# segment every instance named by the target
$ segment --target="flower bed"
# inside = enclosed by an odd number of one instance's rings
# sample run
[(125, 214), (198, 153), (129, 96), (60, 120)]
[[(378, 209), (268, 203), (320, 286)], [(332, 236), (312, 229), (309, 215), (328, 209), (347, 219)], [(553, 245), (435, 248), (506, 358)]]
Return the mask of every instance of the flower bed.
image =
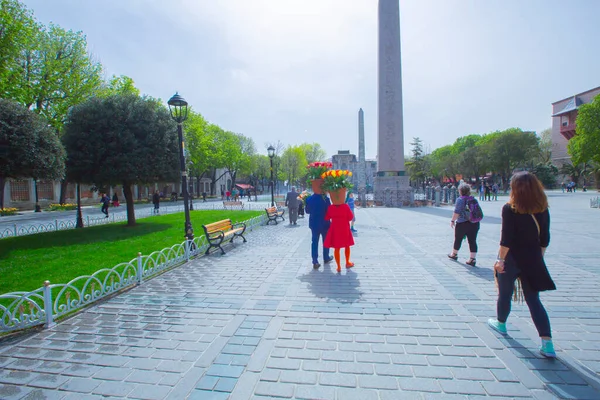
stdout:
[(5, 216), (14, 215), (17, 213), (18, 209), (16, 208), (4, 208), (0, 209), (0, 216)]
[(63, 204), (50, 204), (46, 210), (49, 211), (66, 211), (78, 209), (76, 204), (69, 203), (65, 203)]

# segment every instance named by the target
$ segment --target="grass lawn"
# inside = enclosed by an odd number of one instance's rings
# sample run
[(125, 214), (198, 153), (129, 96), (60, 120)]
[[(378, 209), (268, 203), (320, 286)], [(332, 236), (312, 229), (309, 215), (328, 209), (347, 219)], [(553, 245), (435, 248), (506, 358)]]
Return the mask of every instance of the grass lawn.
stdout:
[[(127, 262), (136, 257), (138, 252), (146, 254), (183, 242), (184, 217), (182, 213), (140, 219), (135, 227), (127, 227), (124, 222), (87, 228), (37, 234), (0, 240), (0, 294), (16, 291), (29, 291), (42, 287), (45, 280), (55, 283), (66, 283), (79, 276), (91, 274), (102, 268), (111, 268), (122, 262)], [(259, 211), (212, 211), (200, 210), (191, 212), (191, 219), (196, 236), (204, 235), (202, 225), (224, 219), (229, 218), (234, 222), (241, 222), (263, 213)]]

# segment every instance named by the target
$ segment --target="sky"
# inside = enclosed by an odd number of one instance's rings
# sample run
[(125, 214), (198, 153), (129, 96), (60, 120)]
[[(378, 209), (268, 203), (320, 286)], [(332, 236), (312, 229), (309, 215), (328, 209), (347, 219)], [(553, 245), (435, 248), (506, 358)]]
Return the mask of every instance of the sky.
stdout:
[[(366, 158), (376, 158), (377, 142), (377, 0), (56, 0), (22, 0), (42, 23), (54, 22), (67, 29), (85, 32), (91, 54), (103, 64), (106, 75), (129, 75), (143, 93), (166, 100), (177, 91), (209, 121), (227, 130), (251, 136), (259, 152), (265, 154), (269, 143), (285, 144), (320, 143), (329, 156), (346, 149), (358, 155), (358, 110), (362, 107), (365, 113)], [(427, 151), (452, 143), (457, 137), (517, 127), (538, 132), (551, 126), (551, 103), (600, 85), (600, 53), (598, 49), (600, 0), (400, 0), (405, 155), (414, 137), (422, 138)]]

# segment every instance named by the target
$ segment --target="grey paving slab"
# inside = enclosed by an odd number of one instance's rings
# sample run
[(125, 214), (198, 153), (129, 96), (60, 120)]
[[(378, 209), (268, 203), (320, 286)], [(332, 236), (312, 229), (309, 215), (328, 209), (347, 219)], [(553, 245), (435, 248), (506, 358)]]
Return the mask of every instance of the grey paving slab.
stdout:
[(559, 290), (541, 295), (550, 316), (559, 358), (550, 362), (537, 354), (537, 337), (526, 306), (515, 304), (508, 323), (510, 336), (506, 339), (487, 329), (485, 320), (494, 313), (496, 292), (491, 267), (497, 249), (501, 203), (483, 202), (485, 218), (480, 231), (478, 269), (445, 258), (453, 239), (449, 226), (450, 208), (394, 209), (358, 209), (356, 243), (351, 252), (357, 267), (339, 274), (329, 265), (313, 271), (310, 261), (310, 235), (305, 218), (296, 227), (283, 224), (262, 228), (250, 235), (248, 244), (229, 246), (226, 256), (214, 255), (200, 258), (59, 323), (56, 327), (19, 340), (0, 341), (0, 398), (35, 398), (236, 399), (270, 398), (479, 399), (485, 398), (600, 399), (600, 316), (597, 311), (600, 301), (600, 248), (599, 212), (588, 208), (585, 198), (551, 194), (552, 240), (546, 259)]

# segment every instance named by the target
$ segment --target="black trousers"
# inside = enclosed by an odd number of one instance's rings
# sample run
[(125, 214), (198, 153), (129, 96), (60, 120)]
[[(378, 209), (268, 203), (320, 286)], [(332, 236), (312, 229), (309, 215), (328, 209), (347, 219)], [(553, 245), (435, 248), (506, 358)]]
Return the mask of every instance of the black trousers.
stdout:
[(478, 232), (480, 227), (480, 222), (472, 223), (467, 221), (455, 224), (455, 237), (453, 249), (457, 251), (461, 249), (462, 242), (466, 235), (469, 245), (470, 252), (475, 253), (479, 250), (476, 241)]

